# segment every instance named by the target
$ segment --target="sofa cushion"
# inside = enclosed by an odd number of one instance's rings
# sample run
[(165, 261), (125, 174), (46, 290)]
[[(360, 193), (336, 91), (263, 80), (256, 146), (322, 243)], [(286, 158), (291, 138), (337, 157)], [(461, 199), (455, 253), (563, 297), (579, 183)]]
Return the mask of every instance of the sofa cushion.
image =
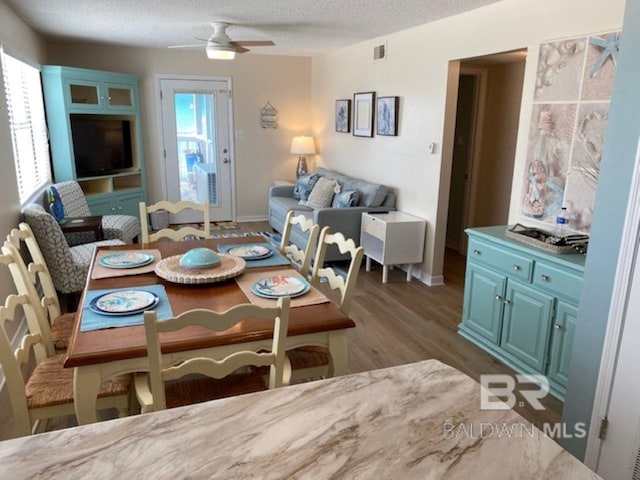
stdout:
[(359, 199), (359, 192), (356, 190), (345, 190), (334, 195), (331, 207), (335, 208), (344, 208), (357, 206)]
[(299, 200), (307, 201), (310, 194), (313, 188), (320, 177), (321, 176), (315, 173), (313, 174), (304, 174), (299, 177), (296, 182), (293, 192), (293, 197)]
[(334, 197), (335, 193), (339, 192), (340, 186), (335, 180), (324, 177), (321, 177), (316, 183), (311, 192), (305, 205), (311, 208), (325, 208), (331, 206), (333, 197)]
[(389, 192), (389, 188), (383, 185), (369, 182), (338, 173), (319, 167), (315, 173), (323, 177), (327, 177), (336, 180), (340, 185), (343, 191), (348, 190), (358, 190), (359, 196), (358, 206), (374, 207), (378, 207), (382, 205)]

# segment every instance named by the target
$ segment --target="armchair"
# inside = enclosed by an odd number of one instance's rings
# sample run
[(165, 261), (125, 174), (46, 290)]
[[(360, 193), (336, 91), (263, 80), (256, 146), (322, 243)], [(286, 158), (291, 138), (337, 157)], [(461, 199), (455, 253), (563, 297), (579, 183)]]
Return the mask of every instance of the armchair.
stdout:
[[(129, 244), (140, 234), (140, 223), (136, 217), (129, 215), (104, 215), (102, 218), (102, 229), (105, 240), (110, 240), (117, 239)], [(65, 217), (84, 217), (91, 216), (91, 212), (80, 185), (75, 181), (68, 181), (59, 183), (53, 185), (59, 193), (63, 208)], [(65, 235), (70, 246), (95, 241), (96, 239), (91, 232), (76, 232)]]

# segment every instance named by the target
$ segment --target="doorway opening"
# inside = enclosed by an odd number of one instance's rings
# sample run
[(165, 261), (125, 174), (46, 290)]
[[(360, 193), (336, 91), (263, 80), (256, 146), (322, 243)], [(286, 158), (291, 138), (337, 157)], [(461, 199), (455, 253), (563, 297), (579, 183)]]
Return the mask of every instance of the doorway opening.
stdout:
[(513, 179), (513, 171), (527, 49), (507, 52), (462, 60), (449, 67), (459, 69), (456, 104), (446, 106), (455, 109), (455, 131), (446, 136), (452, 144), (448, 150), (452, 152), (451, 175), (447, 219), (446, 246), (465, 255), (467, 242), (464, 232), (465, 228), (507, 224)]

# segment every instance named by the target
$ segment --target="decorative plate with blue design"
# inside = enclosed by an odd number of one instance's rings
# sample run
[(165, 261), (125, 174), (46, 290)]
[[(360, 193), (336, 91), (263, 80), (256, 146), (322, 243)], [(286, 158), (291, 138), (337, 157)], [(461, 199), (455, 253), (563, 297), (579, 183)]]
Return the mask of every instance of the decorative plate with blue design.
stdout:
[(227, 253), (240, 257), (246, 260), (258, 260), (267, 258), (273, 255), (273, 250), (266, 245), (256, 244), (249, 244), (245, 245), (241, 245), (230, 248)]
[(156, 306), (159, 301), (159, 297), (154, 293), (144, 290), (120, 290), (106, 293), (95, 298), (90, 303), (89, 308), (96, 313), (106, 315), (130, 315), (140, 313)]
[(267, 298), (277, 298), (286, 296), (295, 297), (300, 296), (306, 293), (310, 290), (311, 286), (306, 280), (298, 276), (282, 275), (276, 275), (262, 278), (257, 281), (251, 286), (251, 290), (255, 295)]
[(101, 265), (108, 268), (122, 269), (139, 267), (147, 265), (154, 261), (154, 256), (150, 254), (141, 252), (123, 252), (107, 255), (100, 258), (98, 262)]

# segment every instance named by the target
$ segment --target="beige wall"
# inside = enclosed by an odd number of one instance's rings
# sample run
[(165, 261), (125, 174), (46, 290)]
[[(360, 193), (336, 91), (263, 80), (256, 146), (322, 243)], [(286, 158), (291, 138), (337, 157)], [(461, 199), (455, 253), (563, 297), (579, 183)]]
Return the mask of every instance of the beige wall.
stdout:
[(487, 226), (507, 223), (514, 165), (514, 155), (516, 146), (520, 105), (522, 96), (522, 87), (525, 63), (521, 62), (486, 66), (488, 78), (482, 134), (478, 170), (477, 187), (474, 198), (471, 199), (471, 226)]
[[(15, 180), (15, 171), (3, 83), (0, 80), (0, 172), (2, 172), (2, 179), (0, 191), (0, 236), (2, 242), (10, 230), (16, 226), (20, 220), (20, 204)], [(44, 49), (41, 38), (18, 17), (4, 2), (0, 0), (0, 42), (9, 54), (17, 56), (24, 60), (34, 63), (42, 62)], [(2, 302), (9, 293), (15, 292), (12, 280), (5, 267), (0, 267), (0, 298)]]
[[(425, 218), (428, 222), (425, 258), (422, 268), (424, 281), (428, 283), (440, 280), (445, 239), (448, 198), (448, 188), (440, 189), (440, 183), (449, 186), (451, 158), (442, 154), (449, 61), (528, 47), (529, 55), (525, 73), (522, 108), (520, 114), (513, 187), (511, 197), (518, 198), (523, 171), (538, 47), (544, 40), (618, 28), (622, 25), (624, 0), (542, 0), (534, 2), (523, 0), (504, 0), (483, 8), (328, 53), (313, 59), (313, 130), (318, 139), (320, 161), (331, 168), (394, 187), (398, 194), (398, 208)], [(400, 95), (400, 128), (398, 137), (361, 138), (334, 132), (334, 100), (342, 98), (352, 98), (353, 92), (374, 91), (380, 96)], [(382, 61), (372, 61), (373, 47), (387, 41), (388, 58)], [(433, 155), (428, 152), (429, 142), (437, 142), (437, 149)], [(510, 222), (517, 218), (517, 208), (511, 207)]]
[[(244, 131), (244, 139), (235, 140), (235, 171), (238, 220), (265, 219), (268, 212), (268, 189), (274, 179), (294, 179), (297, 157), (288, 153), (293, 135), (310, 134), (311, 96), (311, 59), (304, 57), (269, 56), (246, 54), (240, 55), (233, 61), (212, 61), (207, 59), (203, 51), (151, 49), (57, 42), (48, 44), (47, 63), (136, 74), (140, 76), (140, 95), (149, 200), (153, 202), (162, 199), (164, 162), (160, 152), (161, 135), (159, 131), (156, 83), (158, 74), (231, 76), (233, 84), (234, 129)], [(260, 127), (260, 110), (268, 101), (279, 111), (279, 125), (278, 129), (264, 129)]]

